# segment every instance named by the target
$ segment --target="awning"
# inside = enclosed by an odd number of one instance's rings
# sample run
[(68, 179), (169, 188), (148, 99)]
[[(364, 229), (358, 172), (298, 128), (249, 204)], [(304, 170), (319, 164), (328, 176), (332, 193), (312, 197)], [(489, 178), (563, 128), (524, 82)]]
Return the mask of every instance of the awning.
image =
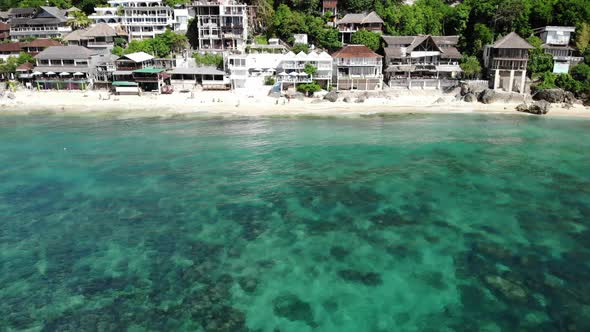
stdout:
[(134, 72), (130, 71), (117, 70), (113, 72), (113, 75), (121, 76), (126, 75), (132, 75), (132, 73)]
[(147, 68), (137, 69), (139, 70), (134, 70), (133, 73), (160, 73), (164, 71), (164, 69), (151, 67), (145, 67)]
[(440, 72), (462, 72), (462, 70), (459, 65), (438, 65), (437, 67), (436, 65), (436, 70)]
[(112, 85), (115, 86), (138, 86), (138, 83), (134, 82), (126, 81), (113, 81)]

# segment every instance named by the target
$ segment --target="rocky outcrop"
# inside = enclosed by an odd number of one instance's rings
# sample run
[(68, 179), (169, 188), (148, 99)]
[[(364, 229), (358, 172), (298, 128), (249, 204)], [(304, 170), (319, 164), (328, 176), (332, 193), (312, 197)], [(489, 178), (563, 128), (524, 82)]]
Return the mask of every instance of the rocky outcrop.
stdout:
[(577, 100), (575, 96), (572, 92), (566, 90), (564, 98), (564, 102), (567, 104), (574, 104)]
[(346, 103), (348, 103), (352, 102), (352, 99), (351, 98), (347, 96), (348, 97), (346, 97), (342, 100)]
[(468, 94), (464, 95), (463, 100), (466, 102), (472, 103), (477, 101), (477, 97), (472, 93), (466, 93)]
[(525, 103), (521, 104), (516, 107), (516, 111), (539, 115), (543, 115), (548, 113), (551, 105), (549, 102), (542, 100), (543, 101), (538, 101), (531, 103), (533, 104), (528, 105)]
[(462, 83), (460, 89), (460, 93), (462, 96), (466, 96), (468, 94), (472, 92), (470, 86), (466, 83)]
[(561, 103), (565, 101), (566, 97), (566, 92), (562, 89), (547, 89), (537, 92), (533, 97), (533, 99), (538, 100), (542, 100), (546, 101), (550, 103)]
[(494, 90), (490, 89), (486, 89), (482, 91), (479, 96), (479, 101), (485, 104), (490, 104), (496, 101), (496, 93)]
[(332, 102), (336, 102), (338, 98), (338, 95), (336, 91), (331, 91), (325, 95), (323, 99)]

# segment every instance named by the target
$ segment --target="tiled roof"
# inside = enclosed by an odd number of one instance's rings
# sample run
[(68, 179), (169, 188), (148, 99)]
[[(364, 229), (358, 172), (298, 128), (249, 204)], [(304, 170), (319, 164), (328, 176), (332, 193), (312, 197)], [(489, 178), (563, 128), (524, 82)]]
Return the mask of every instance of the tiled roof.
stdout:
[(34, 67), (34, 65), (33, 64), (29, 62), (25, 62), (16, 68), (16, 71), (29, 71), (33, 69)]
[(22, 45), (25, 43), (17, 42), (14, 42), (10, 43), (0, 43), (0, 52), (20, 52), (22, 49)]
[(497, 41), (493, 44), (493, 48), (506, 49), (531, 49), (534, 47), (516, 33), (512, 32)]
[(90, 57), (96, 53), (84, 47), (80, 46), (53, 46), (47, 48), (36, 56), (37, 59), (86, 59)]
[(10, 26), (9, 24), (0, 22), (0, 31), (6, 31), (10, 30)]
[(382, 56), (374, 52), (367, 47), (363, 45), (347, 45), (332, 54), (332, 58), (381, 58)]
[(23, 47), (43, 47), (58, 46), (63, 45), (59, 42), (55, 40), (51, 39), (36, 39), (32, 41), (24, 44)]
[(351, 13), (347, 14), (341, 19), (336, 22), (336, 24), (363, 24), (380, 23), (384, 23), (380, 16), (374, 12), (367, 13)]

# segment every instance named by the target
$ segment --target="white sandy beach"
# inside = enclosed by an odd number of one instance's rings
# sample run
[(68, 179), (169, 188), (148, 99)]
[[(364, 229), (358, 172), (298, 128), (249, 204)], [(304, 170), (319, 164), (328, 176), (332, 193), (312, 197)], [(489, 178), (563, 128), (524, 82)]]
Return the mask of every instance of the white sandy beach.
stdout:
[[(5, 96), (0, 99), (0, 113), (27, 114), (43, 111), (64, 114), (100, 114), (107, 113), (122, 117), (155, 116), (172, 116), (181, 114), (239, 116), (287, 116), (294, 115), (341, 116), (350, 116), (362, 114), (389, 113), (474, 113), (525, 114), (514, 111), (519, 102), (512, 102), (487, 104), (456, 101), (453, 94), (443, 94), (437, 91), (427, 90), (410, 91), (404, 90), (383, 92), (371, 97), (360, 103), (355, 102), (357, 97), (363, 95), (363, 92), (349, 93), (340, 93), (338, 101), (334, 103), (317, 98), (306, 98), (302, 100), (268, 97), (261, 90), (255, 94), (231, 91), (210, 91), (194, 92), (192, 99), (190, 93), (175, 93), (171, 95), (113, 96), (103, 91), (16, 91), (14, 100)], [(554, 117), (590, 117), (590, 109), (578, 103), (568, 108), (567, 105), (553, 104), (547, 116)], [(348, 95), (352, 101), (347, 103), (341, 100)]]

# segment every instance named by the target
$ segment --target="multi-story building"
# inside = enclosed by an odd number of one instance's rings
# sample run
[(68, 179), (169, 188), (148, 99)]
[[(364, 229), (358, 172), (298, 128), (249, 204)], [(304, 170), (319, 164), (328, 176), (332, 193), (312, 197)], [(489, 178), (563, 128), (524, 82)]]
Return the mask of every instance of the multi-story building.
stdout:
[[(295, 55), (292, 51), (285, 54), (277, 69), (278, 73), (277, 77), (277, 81), (281, 86), (282, 89), (291, 85), (295, 86), (298, 83), (306, 83), (317, 82), (322, 88), (326, 89), (331, 85), (333, 65), (331, 56), (325, 52), (315, 52), (313, 51), (308, 54), (301, 52)], [(305, 72), (306, 67), (311, 66), (317, 70), (312, 76)]]
[(63, 40), (70, 45), (77, 45), (96, 50), (100, 53), (104, 54), (109, 53), (114, 46), (115, 42), (115, 38), (127, 38), (126, 34), (117, 27), (113, 27), (106, 23), (97, 23), (91, 27), (84, 29), (76, 30), (67, 35)]
[(350, 43), (352, 34), (359, 30), (366, 30), (382, 34), (384, 22), (378, 14), (377, 15), (374, 11), (369, 13), (351, 13), (347, 14), (341, 19), (336, 21), (335, 24), (339, 31), (342, 43)]
[(61, 46), (62, 44), (56, 40), (50, 39), (36, 39), (30, 42), (18, 42), (0, 43), (0, 59), (6, 60), (10, 57), (18, 57), (21, 52), (27, 53), (34, 56), (45, 49), (52, 46)]
[(32, 8), (28, 7), (30, 8), (12, 8), (8, 11), (7, 15), (8, 17), (8, 21), (13, 20), (11, 19), (26, 18), (30, 18), (34, 17), (35, 13), (37, 12), (37, 8)]
[(347, 45), (332, 54), (333, 62), (333, 79), (336, 83), (336, 90), (377, 90), (382, 88), (382, 57), (363, 45)]
[(513, 31), (491, 45), (484, 46), (484, 65), (488, 70), (488, 74), (493, 85), (494, 90), (503, 90), (510, 92), (517, 91), (524, 94), (526, 90), (526, 74), (529, 56), (529, 50), (534, 47)]
[(106, 23), (110, 25), (121, 25), (129, 36), (129, 40), (138, 39), (152, 38), (165, 32), (168, 26), (175, 30), (186, 31), (188, 24), (188, 10), (174, 10), (170, 7), (164, 5), (163, 0), (108, 0), (108, 7), (95, 7), (95, 12), (88, 17), (96, 23)]
[(459, 39), (458, 36), (382, 36), (385, 43), (384, 51), (385, 55), (385, 76), (386, 80), (390, 80), (418, 78), (438, 79), (441, 78), (456, 78), (461, 71), (459, 64), (461, 58), (461, 54), (456, 47)]
[(571, 66), (580, 62), (584, 59), (580, 57), (574, 57), (574, 48), (570, 46), (571, 40), (571, 36), (575, 31), (575, 27), (557, 26), (548, 26), (535, 30), (535, 33), (539, 35), (543, 42), (542, 47), (546, 53), (551, 54), (554, 62), (553, 73), (568, 73)]
[(35, 84), (38, 89), (66, 89), (70, 90), (85, 89), (92, 85), (95, 73), (96, 65), (96, 56), (94, 52), (86, 48), (79, 46), (51, 46), (35, 56), (36, 61), (36, 65), (33, 70), (33, 74), (39, 74), (35, 76)]
[(65, 11), (55, 7), (41, 6), (32, 17), (12, 18), (10, 21), (10, 35), (12, 40), (19, 40), (27, 38), (59, 38), (63, 37), (72, 31), (71, 27), (66, 24), (68, 20)]
[(248, 34), (248, 21), (247, 6), (234, 0), (199, 0), (193, 2), (197, 22), (198, 38), (198, 49), (205, 51), (226, 51), (224, 50), (244, 52), (245, 47)]

